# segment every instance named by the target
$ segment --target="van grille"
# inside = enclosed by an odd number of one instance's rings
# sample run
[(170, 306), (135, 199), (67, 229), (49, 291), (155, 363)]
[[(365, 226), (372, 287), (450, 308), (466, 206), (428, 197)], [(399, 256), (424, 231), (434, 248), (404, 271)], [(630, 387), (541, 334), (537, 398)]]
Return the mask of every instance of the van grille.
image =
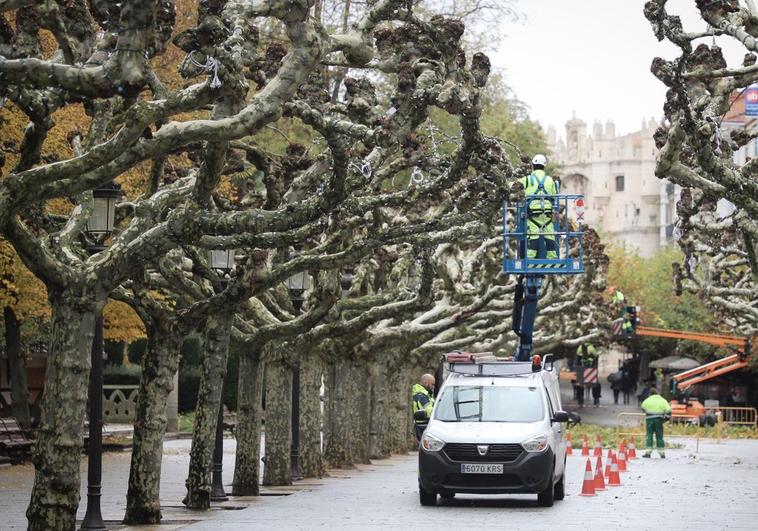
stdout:
[(453, 461), (468, 462), (501, 462), (506, 463), (515, 461), (521, 456), (523, 449), (520, 444), (493, 444), (489, 445), (488, 452), (483, 456), (479, 454), (476, 444), (462, 443), (449, 443), (444, 446), (443, 450), (449, 459)]
[(516, 474), (468, 474), (452, 473), (445, 476), (443, 483), (444, 487), (451, 488), (485, 488), (489, 487), (494, 488), (500, 487), (502, 488), (519, 487), (523, 485), (522, 480)]

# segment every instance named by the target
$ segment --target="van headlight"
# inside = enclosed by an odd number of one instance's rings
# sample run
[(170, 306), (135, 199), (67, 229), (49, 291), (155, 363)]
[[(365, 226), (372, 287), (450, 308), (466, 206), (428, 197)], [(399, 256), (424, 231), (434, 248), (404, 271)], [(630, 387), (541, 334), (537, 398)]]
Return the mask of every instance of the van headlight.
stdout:
[(544, 451), (548, 446), (548, 441), (547, 437), (543, 435), (539, 435), (521, 443), (521, 446), (528, 452), (532, 453), (536, 453)]
[(445, 442), (438, 438), (434, 436), (427, 433), (424, 433), (421, 440), (421, 445), (424, 450), (432, 452), (436, 452), (440, 450), (445, 446)]

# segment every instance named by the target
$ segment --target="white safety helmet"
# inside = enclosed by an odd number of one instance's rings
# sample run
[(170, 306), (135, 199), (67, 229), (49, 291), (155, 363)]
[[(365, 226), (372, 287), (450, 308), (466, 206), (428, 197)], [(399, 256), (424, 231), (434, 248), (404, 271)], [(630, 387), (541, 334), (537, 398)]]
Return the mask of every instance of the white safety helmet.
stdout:
[(536, 154), (532, 160), (533, 167), (534, 166), (540, 166), (544, 167), (547, 163), (547, 161), (546, 157), (542, 154)]

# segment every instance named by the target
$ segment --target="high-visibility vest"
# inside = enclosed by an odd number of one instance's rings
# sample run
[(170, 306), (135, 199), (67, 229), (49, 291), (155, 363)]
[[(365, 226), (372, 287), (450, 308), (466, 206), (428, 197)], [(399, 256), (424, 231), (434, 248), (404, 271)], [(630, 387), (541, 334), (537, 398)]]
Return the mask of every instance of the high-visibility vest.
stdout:
[[(526, 196), (544, 196), (549, 197), (558, 193), (558, 186), (551, 176), (545, 174), (544, 170), (535, 170), (528, 176), (521, 179), (521, 181), (524, 186), (524, 192)], [(529, 204), (529, 213), (532, 218), (543, 215), (549, 218), (548, 222), (552, 221), (553, 202), (547, 199), (541, 199), (533, 198)]]
[[(419, 384), (414, 384), (411, 391), (412, 397), (413, 413), (420, 410), (425, 410), (427, 413), (427, 417), (430, 418), (431, 416), (434, 404), (434, 399), (426, 388)], [(420, 424), (426, 424), (428, 421), (419, 421), (414, 419), (414, 422)]]
[(652, 394), (642, 402), (641, 407), (646, 414), (648, 418), (659, 418), (671, 412), (671, 408), (669, 402), (664, 399), (660, 394)]

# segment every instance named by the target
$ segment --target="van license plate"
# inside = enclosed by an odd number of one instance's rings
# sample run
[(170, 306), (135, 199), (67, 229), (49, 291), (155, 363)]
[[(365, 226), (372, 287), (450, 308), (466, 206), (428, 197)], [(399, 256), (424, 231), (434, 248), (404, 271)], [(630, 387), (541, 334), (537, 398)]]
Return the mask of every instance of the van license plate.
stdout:
[(503, 474), (503, 464), (467, 464), (463, 463), (465, 464), (461, 464), (461, 473), (476, 474)]

